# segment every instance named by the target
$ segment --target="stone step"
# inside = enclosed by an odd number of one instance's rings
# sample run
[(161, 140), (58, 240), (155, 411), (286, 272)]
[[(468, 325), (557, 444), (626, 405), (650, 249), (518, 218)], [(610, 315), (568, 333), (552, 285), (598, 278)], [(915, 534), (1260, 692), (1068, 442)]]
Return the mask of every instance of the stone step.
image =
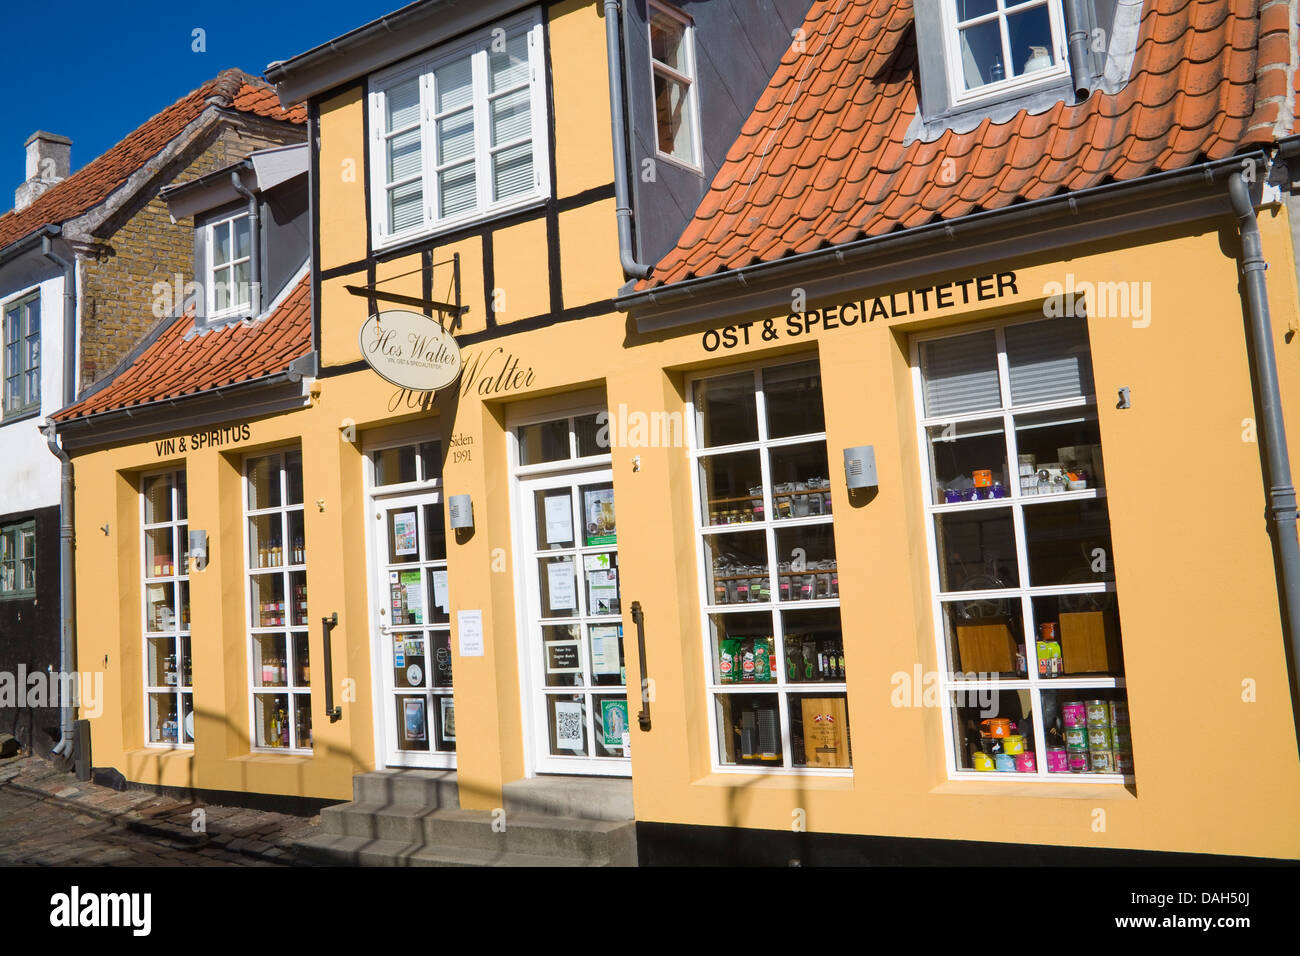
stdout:
[(364, 837), (317, 834), (297, 843), (296, 847), (299, 857), (304, 861), (328, 865), (373, 866), (510, 867), (569, 867), (587, 865), (612, 865), (606, 861), (590, 863), (571, 858), (556, 858), (465, 847), (446, 848), (392, 840), (377, 840)]
[(506, 783), (502, 789), (504, 807), (508, 815), (519, 813), (533, 815), (547, 815), (566, 818), (611, 821), (630, 821), (634, 818), (632, 782), (627, 778), (562, 776), (540, 776)]
[(459, 791), (455, 770), (389, 769), (358, 774), (354, 776), (354, 801), (359, 802), (396, 805), (417, 805), (432, 809), (449, 809), (459, 807)]
[(635, 865), (635, 825), (629, 822), (578, 819), (505, 812), (504, 829), (492, 829), (499, 818), (489, 811), (461, 810), (435, 810), (424, 806), (357, 802), (324, 808), (321, 813), (321, 829), (327, 834), (447, 848), (569, 859), (593, 866), (609, 860)]

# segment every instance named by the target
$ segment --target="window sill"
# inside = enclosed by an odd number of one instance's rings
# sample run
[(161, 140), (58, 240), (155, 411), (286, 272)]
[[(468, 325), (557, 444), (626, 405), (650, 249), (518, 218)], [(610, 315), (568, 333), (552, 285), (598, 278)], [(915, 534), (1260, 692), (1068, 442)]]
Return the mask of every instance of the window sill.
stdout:
[(308, 751), (289, 751), (278, 753), (269, 751), (255, 750), (250, 753), (231, 758), (233, 762), (254, 763), (274, 763), (279, 764), (294, 763), (305, 764), (314, 759), (314, 755)]
[(703, 178), (704, 174), (702, 167), (656, 149), (655, 157), (654, 158), (656, 162), (662, 161), (698, 177)]
[(192, 744), (184, 745), (176, 744), (159, 743), (155, 744), (149, 744), (125, 751), (125, 756), (129, 758), (147, 757), (151, 758), (162, 757), (177, 757), (189, 760), (193, 759), (195, 755), (195, 749)]
[(0, 592), (0, 602), (19, 601), (33, 601), (36, 597), (36, 590), (15, 592)]
[(551, 199), (550, 195), (534, 195), (484, 213), (439, 223), (427, 229), (388, 237), (372, 236), (373, 251), (387, 253), (409, 247), (415, 247), (433, 239), (480, 225), (484, 225), (519, 212), (542, 207)]
[(1051, 781), (1047, 782), (1009, 780), (1005, 781), (988, 780), (952, 779), (931, 789), (931, 794), (966, 796), (995, 796), (1093, 800), (1137, 800), (1134, 783), (1096, 783), (1090, 782), (1072, 783)]
[(0, 418), (0, 427), (40, 417), (41, 413), (39, 405), (25, 410), (9, 413)]

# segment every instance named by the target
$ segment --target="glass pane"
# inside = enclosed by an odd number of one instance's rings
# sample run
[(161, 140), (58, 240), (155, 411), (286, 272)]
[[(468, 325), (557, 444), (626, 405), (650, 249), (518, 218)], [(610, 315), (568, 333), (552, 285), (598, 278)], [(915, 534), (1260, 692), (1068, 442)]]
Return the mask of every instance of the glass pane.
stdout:
[(684, 74), (690, 74), (686, 48), (686, 30), (684, 25), (674, 17), (662, 12), (653, 12), (649, 24), (651, 52), (654, 59)]
[(434, 708), (433, 714), (437, 733), (437, 749), (447, 752), (456, 752), (456, 735), (454, 698), (449, 694), (434, 695), (432, 699)]
[(985, 509), (959, 513), (946, 513), (935, 515), (936, 543), (940, 558), (939, 573), (941, 590), (945, 592), (1019, 587), (1019, 575), (1011, 511), (1003, 508)]
[(713, 606), (769, 600), (769, 566), (765, 536), (761, 531), (710, 535), (704, 537), (704, 566), (706, 570), (706, 598)]
[(628, 698), (624, 693), (616, 696), (594, 696), (592, 699), (595, 724), (595, 755), (607, 757), (625, 757), (629, 755), (630, 731)]
[(432, 631), (429, 638), (432, 646), (431, 679), (433, 687), (448, 688), (453, 687), (453, 663), (450, 640), (451, 636), (449, 631)]
[(173, 575), (177, 572), (173, 542), (173, 532), (171, 527), (145, 531), (145, 558), (146, 576), (155, 578)]
[(177, 625), (176, 618), (175, 585), (171, 582), (147, 585), (145, 589), (145, 608), (146, 630), (153, 632), (167, 632), (175, 630)]
[(388, 551), (387, 560), (389, 564), (418, 563), (420, 558), (418, 513), (414, 505), (387, 510)]
[(1049, 12), (1046, 4), (1008, 14), (1007, 27), (1015, 75), (1019, 76), (1049, 68), (1056, 64)]
[(427, 614), (429, 623), (436, 624), (444, 624), (449, 622), (449, 606), (448, 573), (446, 569), (431, 568), (426, 570), (425, 574), (429, 589)]
[(149, 723), (150, 741), (154, 743), (178, 743), (179, 726), (176, 710), (176, 694), (170, 693), (149, 693)]
[(1015, 420), (1020, 490), (1021, 495), (1041, 495), (1103, 487), (1104, 477), (1099, 428), (1094, 408), (1080, 408), (1018, 415)]
[(534, 186), (532, 160), (533, 148), (530, 141), (504, 149), (493, 156), (493, 197), (498, 201), (529, 192)]
[(474, 114), (472, 110), (465, 110), (436, 121), (436, 131), (438, 147), (437, 160), (440, 165), (447, 165), (473, 155), (475, 146), (474, 125)]
[(997, 10), (997, 0), (953, 0), (956, 17), (960, 23), (965, 21), (993, 13)]
[(310, 694), (294, 694), (293, 698), (295, 710), (295, 724), (296, 746), (303, 749), (311, 748), (312, 742), (310, 702)]
[(852, 766), (850, 737), (846, 693), (812, 695), (791, 695), (788, 700), (791, 728), (792, 765), (798, 767), (847, 768)]
[(716, 717), (719, 736), (719, 762), (728, 765), (755, 765), (780, 766), (783, 761), (778, 703), (776, 694), (747, 694), (715, 694)]
[(620, 600), (618, 555), (616, 550), (603, 553), (582, 555), (587, 601), (587, 614), (592, 615), (615, 615), (620, 613)]
[(178, 679), (177, 664), (175, 656), (175, 642), (173, 638), (147, 638), (146, 643), (146, 666), (148, 687), (172, 687), (177, 685)]
[(178, 582), (180, 597), (180, 617), (179, 628), (187, 631), (190, 627), (190, 586), (188, 580), (182, 580)]
[(489, 82), (490, 93), (506, 89), (524, 82), (528, 79), (528, 45), (526, 32), (507, 38), (504, 51), (489, 50)]
[[(1093, 394), (1093, 378), (1085, 320), (1078, 318), (1063, 318), (1006, 327), (1005, 336), (1012, 400), (1013, 404), (1019, 405), (1075, 398)], [(1113, 307), (1112, 315), (1126, 315), (1131, 304), (1122, 302), (1107, 305)], [(1119, 282), (1118, 286), (1127, 293), (1128, 286)]]
[(233, 279), (231, 270), (227, 267), (215, 270), (213, 274), (213, 303), (215, 312), (220, 313), (230, 309), (232, 302), (232, 291), (230, 286)]
[(213, 241), (212, 256), (213, 265), (228, 264), (231, 260), (231, 222), (224, 222), (213, 227), (212, 234)]
[(825, 443), (818, 442), (814, 444), (774, 448), (769, 453), (772, 488), (772, 514), (776, 519), (797, 518), (831, 514), (831, 497), (828, 460)]
[(254, 737), (256, 746), (272, 748), (288, 748), (290, 744), (289, 713), (289, 700), (286, 694), (260, 694), (254, 694)]
[(442, 446), (440, 441), (419, 443), (419, 448), (422, 465), (422, 479), (427, 482), (440, 478), (442, 471)]
[(472, 103), (472, 62), (470, 54), (441, 67), (435, 71), (436, 111), (440, 114), (467, 106)]
[[(187, 494), (186, 473), (184, 470), (175, 473), (175, 478), (177, 490), (176, 499), (176, 518), (182, 521), (188, 517), (187, 508)], [(183, 541), (183, 548), (187, 546)]]
[(743, 683), (776, 683), (776, 650), (771, 612), (751, 613), (709, 615), (709, 627), (714, 671), (713, 681), (720, 684)]
[(429, 741), (428, 699), (426, 695), (395, 695), (396, 719), (399, 730), (398, 739), (398, 749), (405, 751), (429, 751)]
[(1119, 617), (1115, 592), (1100, 592), (1034, 597), (1032, 606), (1036, 627), (1033, 651), (1040, 678), (1055, 680), (1075, 676), (1123, 676), (1124, 670)]
[(393, 627), (426, 625), (424, 602), (425, 589), (420, 568), (389, 572), (390, 607)]
[(293, 626), (306, 626), (308, 622), (307, 580), (305, 571), (298, 571), (290, 573), (291, 598), (291, 618)]
[(249, 567), (255, 569), (282, 567), (287, 560), (284, 551), (282, 515), (277, 513), (249, 517), (248, 521), (249, 559)]
[(193, 697), (192, 693), (185, 693), (181, 695), (182, 710), (181, 731), (183, 744), (194, 744), (194, 718)]
[(388, 193), (390, 231), (397, 232), (423, 222), (423, 193), (421, 180), (416, 180), (404, 185), (393, 188)]
[(952, 717), (957, 769), (1009, 773), (1032, 773), (1037, 771), (1036, 751), (1032, 714), (1034, 693), (1027, 689), (1001, 691), (972, 685), (952, 693)]
[(1022, 624), (1022, 605), (1018, 598), (955, 602), (944, 602), (941, 607), (949, 670), (956, 679), (978, 680), (1023, 678), (1028, 676), (1028, 663)]
[(925, 411), (926, 417), (938, 417), (1001, 407), (995, 334), (990, 331), (957, 336), (922, 343), (920, 350)]
[(584, 530), (583, 545), (589, 547), (615, 544), (617, 535), (613, 484), (606, 482), (581, 486), (579, 491), (582, 508), (583, 532)]
[(432, 561), (445, 561), (447, 557), (447, 550), (445, 521), (442, 503), (423, 505), (425, 534), (424, 549), (425, 560)]
[(1107, 506), (1104, 500), (1088, 499), (1079, 501), (1046, 501), (1027, 506), (1024, 511), (1025, 536), (1031, 586), (1094, 584), (1115, 580)]
[(394, 687), (406, 689), (422, 689), (428, 686), (429, 678), (429, 669), (426, 640), (421, 636), (408, 634), (394, 636)]
[(579, 613), (577, 590), (576, 565), (572, 556), (538, 558), (539, 570), (541, 617), (576, 617)]
[(303, 477), (302, 456), (300, 452), (293, 451), (285, 453), (284, 458), (285, 483), (286, 491), (286, 505), (301, 505), (303, 501)]
[(188, 688), (193, 686), (192, 673), (192, 639), (187, 636), (178, 638), (181, 658), (180, 665), (180, 683), (182, 687)]
[(700, 458), (700, 484), (704, 495), (702, 520), (709, 525), (735, 524), (756, 521), (761, 521), (765, 518), (760, 458), (759, 451), (751, 451), (708, 456)]
[(489, 105), (491, 142), (493, 147), (531, 136), (530, 90), (526, 87), (511, 93), (505, 94), (491, 101)]
[(589, 415), (579, 416), (574, 419), (574, 430), (577, 446), (578, 457), (588, 457), (609, 454), (612, 443), (610, 433), (613, 423), (606, 418), (594, 413)]
[(302, 687), (310, 686), (310, 664), (309, 635), (305, 632), (294, 632), (292, 636), (293, 644), (293, 681), (295, 686)]
[(172, 476), (168, 474), (144, 478), (142, 491), (144, 499), (144, 520), (146, 524), (154, 524), (172, 520)]
[(961, 63), (966, 89), (972, 90), (985, 85), (1003, 80), (1006, 76), (998, 21), (994, 19), (975, 26), (959, 30)]
[(247, 261), (234, 266), (233, 274), (232, 305), (239, 307), (247, 307), (251, 300), (251, 265)]
[(756, 393), (752, 373), (743, 373), (709, 379), (697, 383), (694, 390), (697, 420), (697, 431), (702, 445), (707, 447), (752, 442), (758, 440)]
[(284, 634), (257, 634), (252, 637), (253, 676), (254, 686), (287, 686), (289, 679), (286, 640)]
[(420, 100), (419, 77), (414, 77), (388, 89), (385, 93), (386, 130), (390, 132), (418, 123), (420, 115)]
[(286, 562), (292, 565), (299, 566), (305, 564), (305, 548), (304, 515), (301, 509), (287, 512), (288, 535), (286, 541), (284, 557)]
[(591, 675), (590, 681), (593, 685), (604, 686), (622, 686), (626, 684), (626, 664), (624, 654), (623, 631), (621, 625), (614, 624), (588, 625), (588, 657)]
[(793, 601), (838, 598), (838, 576), (833, 529), (830, 523), (778, 529), (775, 537), (778, 560), (778, 600)]
[(235, 220), (232, 224), (235, 235), (235, 258), (249, 258), (251, 254), (251, 235), (250, 220), (246, 215)]
[(1010, 493), (1007, 474), (1005, 429), (1002, 418), (982, 421), (955, 423), (929, 427), (927, 431), (935, 503), (955, 503), (1008, 497)]
[(581, 625), (542, 626), (542, 660), (546, 686), (581, 686), (584, 682), (581, 645)]
[(569, 427), (567, 418), (524, 426), (517, 430), (519, 449), (520, 465), (526, 465), (570, 459)]
[(575, 540), (572, 493), (568, 487), (534, 491), (534, 497), (536, 513), (537, 535), (537, 550), (549, 550), (575, 547)]
[(416, 449), (413, 444), (374, 452), (372, 456), (375, 470), (375, 484), (381, 486), (416, 481)]
[(1126, 693), (1121, 689), (1055, 689), (1042, 691), (1042, 712), (1046, 749), (1047, 773), (1116, 773), (1130, 776), (1134, 774), (1132, 741)]
[(250, 459), (247, 468), (248, 494), (248, 510), (259, 510), (280, 506), (281, 498), (279, 455), (270, 455), (263, 457)]
[(654, 74), (654, 84), (658, 146), (663, 153), (674, 156), (687, 162), (694, 162), (693, 128), (688, 110), (689, 104), (689, 86), (656, 70)]
[(586, 711), (586, 696), (580, 694), (569, 696), (547, 696), (550, 751), (552, 755), (587, 755)]
[(40, 330), (41, 316), (40, 298), (36, 298), (29, 301), (26, 306), (26, 332), (29, 337), (34, 337), (38, 336)]
[(255, 574), (250, 577), (250, 587), (253, 615), (253, 627), (285, 627), (287, 616), (284, 591), (284, 578), (282, 574)]
[(386, 182), (393, 183), (419, 174), (421, 169), (421, 138), (419, 127), (394, 136), (387, 141)]
[(471, 162), (463, 165), (442, 171), (438, 176), (441, 214), (444, 218), (475, 207), (477, 199), (476, 194), (475, 164)]
[(765, 369), (762, 374), (769, 438), (779, 438), (823, 432), (825, 428), (819, 368), (814, 361), (787, 366)]
[(784, 664), (786, 681), (792, 683), (821, 682), (842, 682), (846, 680), (846, 669), (839, 608), (819, 608), (781, 612), (784, 635)]

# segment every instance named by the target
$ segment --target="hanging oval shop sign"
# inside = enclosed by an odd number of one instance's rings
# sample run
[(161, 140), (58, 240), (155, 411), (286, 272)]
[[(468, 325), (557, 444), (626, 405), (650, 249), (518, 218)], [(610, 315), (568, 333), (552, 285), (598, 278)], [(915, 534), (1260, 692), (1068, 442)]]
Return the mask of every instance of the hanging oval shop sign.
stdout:
[(438, 323), (426, 315), (406, 310), (391, 310), (378, 313), (366, 320), (359, 333), (360, 351), (366, 363), (387, 381), (399, 387), (416, 391), (434, 391), (452, 384), (462, 371), (462, 358), (458, 344)]

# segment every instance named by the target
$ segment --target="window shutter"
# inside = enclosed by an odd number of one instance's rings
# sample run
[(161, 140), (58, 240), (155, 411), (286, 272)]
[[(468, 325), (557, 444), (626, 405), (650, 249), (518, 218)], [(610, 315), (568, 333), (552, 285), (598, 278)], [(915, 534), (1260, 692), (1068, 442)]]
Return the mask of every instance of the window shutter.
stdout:
[(1086, 326), (1082, 318), (1063, 319), (1006, 327), (1005, 334), (1012, 402), (1017, 406), (1079, 397), (1093, 394), (1093, 380)]
[(925, 410), (926, 417), (954, 415), (999, 407), (1001, 403), (998, 378), (996, 340), (993, 332), (982, 332), (922, 343), (921, 355)]

